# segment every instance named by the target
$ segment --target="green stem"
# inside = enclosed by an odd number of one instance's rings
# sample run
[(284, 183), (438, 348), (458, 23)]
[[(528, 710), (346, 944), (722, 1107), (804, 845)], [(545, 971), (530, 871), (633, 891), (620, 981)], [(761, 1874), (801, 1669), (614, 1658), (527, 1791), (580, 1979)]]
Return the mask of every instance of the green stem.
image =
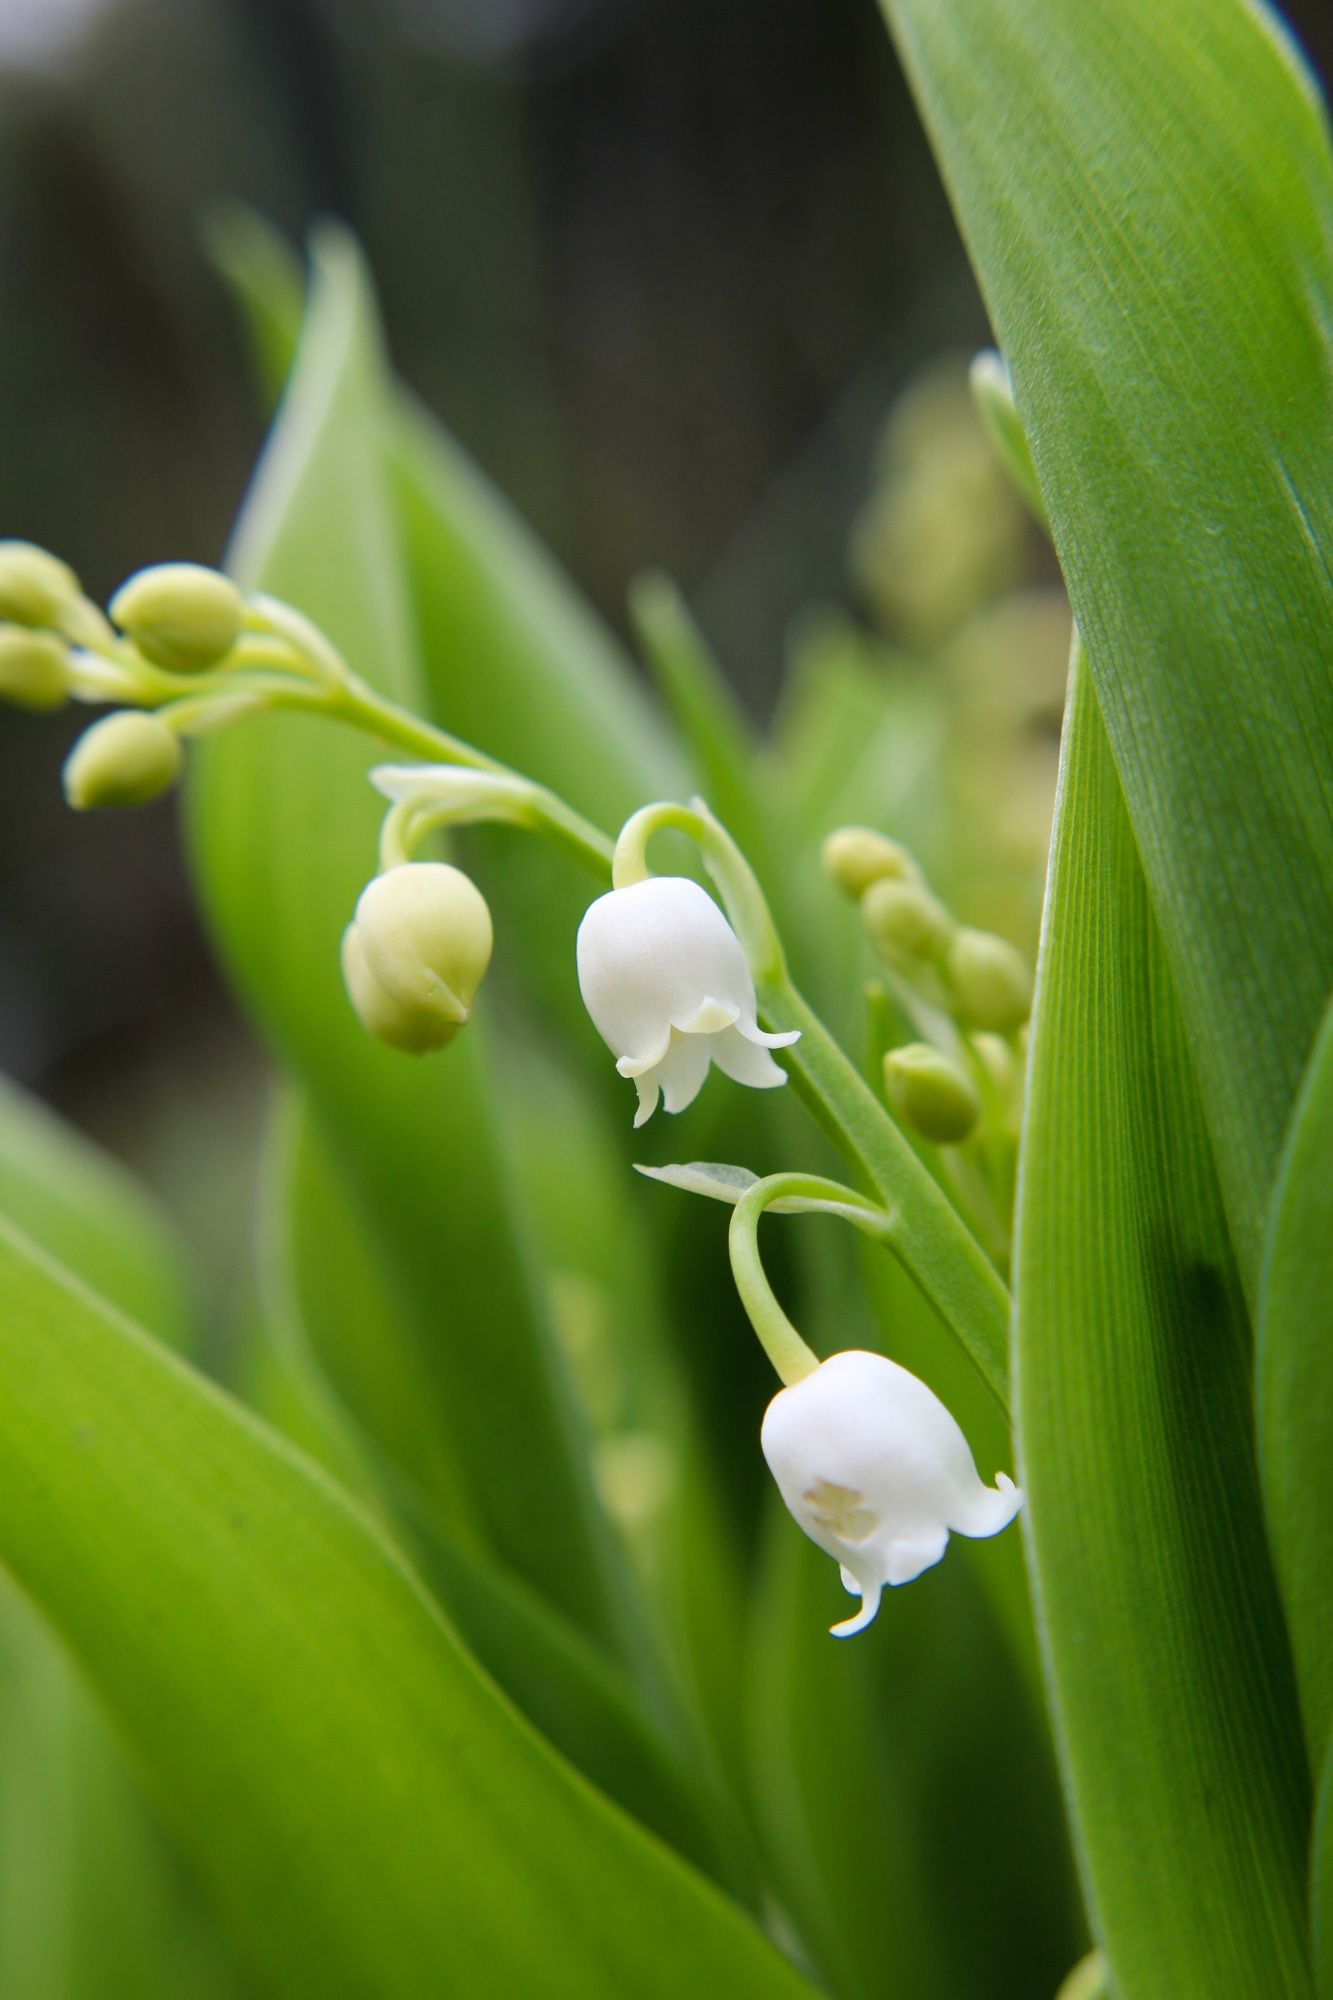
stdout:
[[(429, 763), (443, 763), (518, 779), (522, 776), (452, 735), (382, 697), (350, 675), (335, 686), (308, 690), (294, 687), (279, 698), (279, 705), (313, 710), (361, 730), (384, 743)], [(534, 826), (584, 866), (605, 880), (610, 870), (613, 844), (599, 829), (545, 787), (532, 786)]]
[(895, 1246), (906, 1268), (964, 1346), (1001, 1408), (1007, 1411), (1008, 1291), (982, 1246), (924, 1166), (876, 1096), (790, 980), (780, 942), (761, 889), (742, 852), (699, 800), (686, 807), (668, 801), (643, 807), (626, 824), (614, 848), (613, 879), (617, 887), (630, 886), (648, 875), (646, 851), (653, 834), (664, 827), (684, 832), (697, 843), (747, 956), (765, 1023), (772, 1031), (799, 1029), (801, 1039), (782, 1052), (801, 1095), (844, 1156), (851, 1159), (893, 1212)]
[(1002, 1409), (1006, 1409), (1009, 1293), (987, 1255), (818, 1016), (785, 976), (758, 986), (763, 1018), (771, 1030), (800, 1029), (801, 1039), (782, 1053), (799, 1092), (845, 1156), (852, 1160), (892, 1213), (894, 1247), (910, 1274), (957, 1335)]
[(784, 1384), (789, 1386), (816, 1372), (820, 1361), (796, 1330), (775, 1296), (765, 1273), (758, 1247), (757, 1224), (773, 1195), (770, 1180), (761, 1180), (749, 1189), (733, 1209), (728, 1232), (729, 1257), (738, 1294), (765, 1352)]

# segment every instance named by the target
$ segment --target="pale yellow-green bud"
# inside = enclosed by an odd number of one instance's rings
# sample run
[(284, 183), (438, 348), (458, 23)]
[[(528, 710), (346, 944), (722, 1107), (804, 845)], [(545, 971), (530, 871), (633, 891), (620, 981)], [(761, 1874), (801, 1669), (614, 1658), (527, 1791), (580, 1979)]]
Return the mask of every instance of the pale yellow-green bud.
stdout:
[(0, 625), (0, 698), (32, 711), (47, 711), (59, 708), (67, 701), (69, 689), (69, 656), (67, 646), (52, 632), (31, 630), (15, 624)]
[(179, 776), (183, 759), (179, 738), (155, 714), (128, 710), (110, 714), (83, 733), (64, 765), (64, 785), (67, 801), (75, 810), (134, 807), (148, 803), (170, 790)]
[(972, 1046), (998, 1102), (1008, 1110), (1013, 1104), (1018, 1087), (1019, 1073), (1013, 1050), (1008, 1041), (998, 1035), (981, 1031), (972, 1036)]
[(489, 908), (474, 884), (457, 869), (442, 863), (404, 863), (375, 878), (363, 893), (343, 941), (343, 973), (350, 997), (367, 1030), (392, 1046), (416, 1054), (444, 1046), (468, 1019), (471, 1004), (489, 964), (493, 939)]
[(858, 826), (846, 826), (831, 832), (822, 845), (823, 868), (831, 880), (851, 898), (859, 900), (873, 883), (885, 879), (919, 882), (920, 872), (910, 854), (900, 844), (869, 828)]
[(1032, 973), (1021, 953), (1004, 939), (977, 930), (959, 929), (954, 937), (945, 960), (945, 974), (954, 995), (958, 1017), (967, 1027), (1011, 1036), (1030, 1016), (1032, 997)]
[(956, 1144), (966, 1139), (976, 1127), (982, 1108), (978, 1092), (967, 1074), (937, 1049), (926, 1043), (913, 1043), (888, 1052), (884, 1059), (884, 1079), (889, 1103), (902, 1122), (937, 1144)]
[(242, 597), (230, 579), (214, 570), (190, 563), (169, 563), (140, 570), (123, 584), (110, 604), (111, 617), (147, 659), (170, 672), (185, 673), (204, 671), (217, 664), (234, 646), (241, 630)]
[(861, 914), (867, 932), (874, 944), (890, 958), (929, 961), (938, 960), (947, 949), (954, 934), (954, 920), (939, 900), (921, 883), (884, 878), (871, 884), (861, 901)]
[(70, 567), (37, 545), (15, 540), (0, 541), (0, 619), (22, 626), (41, 628), (56, 626), (65, 607), (82, 594), (78, 578)]
[(456, 1031), (456, 1024), (442, 1023), (438, 1016), (401, 1006), (375, 979), (368, 966), (357, 924), (348, 924), (341, 942), (341, 968), (347, 994), (365, 1030), (382, 1043), (406, 1053), (422, 1054), (444, 1045)]

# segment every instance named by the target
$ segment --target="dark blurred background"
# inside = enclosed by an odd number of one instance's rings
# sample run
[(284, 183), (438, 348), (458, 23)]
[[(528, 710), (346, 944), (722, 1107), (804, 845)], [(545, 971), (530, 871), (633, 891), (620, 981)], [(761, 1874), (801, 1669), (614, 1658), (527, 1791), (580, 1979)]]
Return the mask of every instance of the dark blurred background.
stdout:
[[(817, 0), (758, 8), (749, 0), (0, 0), (0, 531), (53, 546), (99, 598), (150, 559), (218, 560), (264, 430), (241, 338), (204, 246), (208, 217), (223, 199), (250, 202), (294, 237), (329, 211), (353, 224), (375, 269), (395, 364), (478, 457), (618, 627), (629, 577), (650, 562), (676, 573), (755, 711), (772, 703), (790, 615), (815, 598), (857, 608), (846, 555), (885, 414), (901, 387), (936, 353), (979, 345), (986, 327), (928, 150), (873, 0)], [(246, 1194), (227, 1174), (258, 1114), (259, 1065), (218, 990), (179, 869), (169, 807), (81, 822), (62, 807), (58, 769), (77, 720), (0, 714), (0, 1064), (143, 1166), (225, 1258)], [(1333, 18), (1322, 0), (1298, 0), (1290, 16), (1325, 77), (1333, 60)], [(192, 1165), (183, 1125), (193, 1112), (211, 1120), (210, 1173)]]

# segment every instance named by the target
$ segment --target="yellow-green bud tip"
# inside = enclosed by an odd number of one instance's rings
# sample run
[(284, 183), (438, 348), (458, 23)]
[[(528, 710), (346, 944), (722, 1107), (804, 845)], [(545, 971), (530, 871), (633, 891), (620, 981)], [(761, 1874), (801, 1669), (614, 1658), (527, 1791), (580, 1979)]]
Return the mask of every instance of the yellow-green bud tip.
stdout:
[(1033, 983), (1031, 970), (1021, 953), (1003, 938), (975, 930), (959, 929), (951, 942), (943, 969), (953, 994), (958, 1018), (966, 1027), (1006, 1036), (1012, 1035), (1026, 1022), (1031, 1010)]
[(79, 580), (70, 567), (38, 546), (18, 540), (0, 541), (0, 620), (27, 627), (44, 628), (58, 625), (63, 608), (81, 595)]
[(157, 565), (137, 572), (123, 584), (110, 604), (110, 616), (146, 658), (164, 669), (179, 673), (199, 672), (214, 666), (233, 648), (240, 633), (243, 606), (240, 593), (230, 579), (216, 571), (186, 562)]
[(871, 884), (860, 903), (863, 922), (872, 941), (888, 958), (897, 960), (936, 961), (945, 953), (954, 934), (954, 919), (934, 895), (921, 883), (884, 878)]
[(177, 736), (154, 714), (128, 710), (114, 713), (93, 724), (79, 739), (64, 766), (64, 789), (69, 804), (77, 810), (133, 807), (151, 802), (173, 787), (182, 767), (182, 750)]
[(955, 1063), (927, 1043), (913, 1043), (889, 1052), (884, 1059), (885, 1088), (889, 1103), (902, 1122), (936, 1144), (958, 1144), (971, 1134), (981, 1115), (980, 1097), (971, 1080)]
[(343, 973), (350, 999), (368, 1031), (391, 1046), (418, 1054), (445, 1046), (464, 1023), (491, 956), (493, 934), (488, 906), (474, 884), (456, 868), (440, 863), (404, 863), (375, 878), (362, 894), (342, 946)]
[(832, 881), (851, 898), (859, 900), (871, 885), (880, 880), (920, 881), (920, 872), (910, 854), (898, 843), (869, 828), (858, 826), (846, 826), (831, 832), (822, 845), (822, 859), (825, 872)]
[(0, 698), (29, 710), (48, 711), (62, 707), (68, 698), (69, 678), (69, 656), (67, 646), (52, 632), (31, 630), (15, 624), (0, 625)]

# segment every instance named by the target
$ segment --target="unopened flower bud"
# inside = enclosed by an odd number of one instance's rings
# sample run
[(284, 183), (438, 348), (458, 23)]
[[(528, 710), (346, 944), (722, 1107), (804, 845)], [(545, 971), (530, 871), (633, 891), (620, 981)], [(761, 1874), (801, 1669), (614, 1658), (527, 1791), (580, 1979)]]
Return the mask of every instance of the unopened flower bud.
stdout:
[(344, 936), (341, 961), (349, 996), (368, 1031), (390, 1045), (412, 1054), (444, 1047), (468, 1019), (472, 1001), (489, 964), (494, 936), (486, 900), (466, 875), (445, 863), (411, 863), (397, 865), (372, 881), (359, 899), (354, 919)]
[(977, 1125), (982, 1109), (977, 1089), (964, 1071), (938, 1050), (926, 1043), (913, 1043), (888, 1052), (884, 1059), (885, 1087), (890, 1104), (903, 1123), (936, 1144), (956, 1144), (966, 1139)]
[(1024, 1495), (1003, 1473), (991, 1489), (982, 1484), (963, 1433), (946, 1407), (920, 1379), (882, 1355), (854, 1350), (834, 1354), (809, 1374), (779, 1392), (768, 1406), (761, 1429), (761, 1447), (787, 1506), (806, 1535), (839, 1563), (845, 1588), (862, 1599), (858, 1613), (831, 1630), (844, 1638), (864, 1628), (875, 1617), (883, 1588), (903, 1585), (943, 1558), (951, 1532), (985, 1538), (1000, 1532), (1016, 1515)]
[(948, 948), (955, 931), (954, 920), (939, 900), (920, 882), (900, 881), (885, 878), (871, 884), (861, 902), (861, 912), (866, 931), (877, 947), (892, 959), (938, 960)]
[(859, 900), (873, 883), (885, 879), (914, 882), (920, 881), (920, 871), (908, 851), (898, 843), (869, 828), (858, 826), (848, 826), (837, 829), (828, 835), (822, 846), (823, 867), (830, 879), (851, 898)]
[(78, 578), (70, 567), (37, 545), (15, 540), (0, 541), (0, 619), (29, 628), (55, 627), (66, 604), (82, 595)]
[(1002, 1035), (1013, 1034), (1027, 1020), (1031, 1010), (1033, 986), (1031, 969), (1021, 953), (1003, 938), (972, 929), (958, 929), (950, 945), (945, 962), (945, 973), (954, 995), (958, 1016), (965, 1026)]
[(0, 698), (32, 711), (54, 710), (64, 705), (69, 695), (69, 653), (64, 643), (52, 632), (28, 629), (15, 624), (0, 625)]
[(173, 731), (154, 714), (128, 710), (114, 713), (97, 722), (80, 737), (64, 766), (64, 785), (67, 801), (76, 810), (132, 807), (148, 803), (170, 790), (176, 781), (183, 763), (180, 741)]
[(138, 572), (123, 584), (109, 606), (112, 619), (147, 659), (167, 670), (179, 673), (199, 672), (212, 667), (232, 649), (240, 633), (243, 601), (234, 583), (219, 572), (189, 562), (155, 565)]

